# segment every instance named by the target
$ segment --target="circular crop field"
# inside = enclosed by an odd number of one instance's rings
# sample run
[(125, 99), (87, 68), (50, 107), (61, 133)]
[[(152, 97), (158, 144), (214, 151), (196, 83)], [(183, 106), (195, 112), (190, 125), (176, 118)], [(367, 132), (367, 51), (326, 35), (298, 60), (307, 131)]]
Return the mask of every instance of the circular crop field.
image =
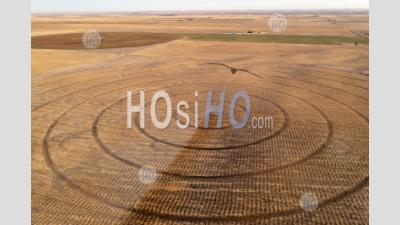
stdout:
[[(72, 224), (78, 223), (93, 224), (338, 224), (368, 224), (368, 148), (369, 138), (368, 105), (368, 77), (359, 73), (346, 71), (338, 67), (312, 67), (300, 64), (282, 64), (259, 62), (255, 56), (240, 60), (227, 58), (219, 60), (195, 56), (203, 53), (208, 49), (195, 48), (190, 56), (183, 58), (161, 55), (160, 51), (126, 52), (119, 58), (58, 71), (49, 76), (43, 75), (32, 80), (32, 222), (40, 224)], [(188, 129), (179, 129), (175, 123), (180, 119), (174, 108), (170, 126), (165, 129), (155, 129), (150, 118), (150, 105), (153, 94), (160, 90), (168, 91), (174, 107), (181, 99), (189, 102), (188, 114), (191, 120)], [(232, 96), (239, 90), (247, 92), (251, 100), (251, 118), (268, 117), (273, 119), (273, 127), (259, 129), (247, 124), (242, 130), (231, 127), (227, 114)], [(204, 114), (208, 91), (213, 91), (215, 99), (221, 91), (226, 91), (222, 129), (215, 128), (216, 117), (211, 117), (211, 128), (204, 128)], [(133, 128), (127, 129), (127, 91), (132, 91), (137, 104), (141, 90), (145, 90), (145, 129), (139, 127), (139, 114), (133, 113)], [(199, 105), (199, 128), (195, 127), (193, 118), (196, 99)], [(235, 108), (235, 115), (243, 116), (244, 104), (239, 101)], [(158, 103), (159, 119), (165, 114), (165, 104)], [(39, 37), (33, 45), (40, 49)], [(171, 52), (178, 51), (179, 47), (171, 46)]]

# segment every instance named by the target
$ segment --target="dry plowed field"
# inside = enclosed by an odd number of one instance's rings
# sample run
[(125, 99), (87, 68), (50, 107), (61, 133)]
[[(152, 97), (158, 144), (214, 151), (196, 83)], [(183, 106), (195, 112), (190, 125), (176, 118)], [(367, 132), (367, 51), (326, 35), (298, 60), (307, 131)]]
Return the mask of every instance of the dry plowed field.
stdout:
[[(139, 16), (120, 23), (102, 25), (102, 19), (60, 17), (53, 20), (60, 24), (55, 28), (51, 17), (33, 17), (32, 60), (32, 224), (269, 224), (273, 225), (302, 224), (344, 224), (349, 225), (368, 224), (369, 140), (369, 110), (368, 45), (341, 44), (332, 45), (255, 43), (191, 40), (171, 33), (200, 31), (207, 22), (204, 15), (197, 26), (192, 21), (172, 24), (168, 16), (161, 26), (159, 17), (151, 19)], [(209, 90), (213, 91), (216, 105), (220, 91), (226, 91), (224, 111), (228, 112), (231, 98), (239, 90), (247, 92), (251, 98), (251, 117), (273, 117), (273, 127), (260, 129), (249, 126), (242, 129), (233, 128), (225, 112), (221, 130), (215, 128), (216, 117), (212, 117), (210, 129), (203, 128), (204, 110)], [(289, 33), (301, 30), (308, 34), (318, 33), (329, 34), (330, 28), (335, 35), (357, 36), (348, 30), (321, 17), (293, 16), (287, 21), (295, 23)], [(168, 91), (174, 106), (171, 125), (164, 129), (155, 129), (150, 118), (150, 105), (153, 94), (160, 90)], [(83, 31), (92, 24), (100, 31), (106, 32), (105, 39), (110, 40), (104, 49), (86, 50), (77, 44), (80, 23), (75, 21), (84, 21)], [(133, 114), (133, 128), (127, 129), (127, 91), (132, 91), (137, 104), (140, 90), (146, 90), (145, 129), (139, 129), (138, 114)], [(181, 99), (189, 102), (188, 114), (191, 118), (189, 128), (183, 130), (176, 127), (176, 105)], [(142, 33), (146, 24), (157, 29), (158, 35), (112, 35), (112, 27), (129, 29)], [(303, 193), (312, 193), (318, 198), (318, 208), (311, 212), (305, 211), (300, 204)], [(259, 25), (262, 18), (232, 16), (232, 30), (253, 23)], [(354, 20), (351, 24), (352, 29), (365, 30), (368, 17), (349, 16), (346, 21)], [(200, 128), (196, 129), (193, 120), (196, 89), (198, 94)], [(208, 29), (221, 28), (226, 20), (215, 16)], [(157, 114), (160, 119), (165, 115), (165, 104), (159, 102)], [(234, 113), (238, 116), (242, 115), (244, 105), (239, 101)], [(154, 180), (144, 179), (142, 171), (152, 171)], [(167, 35), (163, 35), (166, 23), (171, 26)], [(69, 39), (71, 46), (62, 47)]]

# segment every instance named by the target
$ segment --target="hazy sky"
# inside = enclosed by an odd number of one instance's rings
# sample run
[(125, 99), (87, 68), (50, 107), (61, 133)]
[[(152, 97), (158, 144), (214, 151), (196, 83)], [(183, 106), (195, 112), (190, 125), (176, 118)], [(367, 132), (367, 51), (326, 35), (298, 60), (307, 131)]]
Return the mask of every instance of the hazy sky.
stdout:
[(72, 11), (141, 11), (152, 10), (156, 11), (161, 10), (241, 10), (252, 9), (256, 10), (269, 9), (317, 9), (360, 8), (369, 8), (369, 0), (31, 0), (31, 7), (33, 12)]

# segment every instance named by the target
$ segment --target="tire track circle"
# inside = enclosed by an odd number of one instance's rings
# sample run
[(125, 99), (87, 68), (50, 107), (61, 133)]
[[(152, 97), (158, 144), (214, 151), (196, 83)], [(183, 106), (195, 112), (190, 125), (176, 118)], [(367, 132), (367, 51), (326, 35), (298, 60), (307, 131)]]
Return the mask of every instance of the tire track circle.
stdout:
[[(247, 216), (243, 216), (235, 217), (237, 216), (217, 217), (203, 217), (179, 216), (175, 215), (161, 214), (157, 215), (157, 213), (150, 212), (145, 210), (137, 209), (139, 210), (133, 210), (144, 215), (153, 216), (174, 220), (191, 221), (232, 221), (245, 220), (259, 218), (267, 218), (271, 216), (282, 216), (287, 214), (296, 213), (296, 210), (290, 210), (282, 213), (272, 214), (255, 215)], [(51, 132), (55, 127), (61, 118), (60, 117), (50, 126), (43, 142), (44, 152), (47, 152), (47, 157), (45, 153), (45, 155), (50, 167), (56, 167), (51, 160), (48, 147), (49, 142), (49, 138), (51, 134)], [(69, 182), (72, 182), (72, 186), (81, 191), (86, 192), (78, 185), (73, 183), (70, 179)], [(352, 189), (343, 193), (344, 197), (345, 196), (352, 192)], [(368, 182), (368, 178), (359, 184), (362, 186), (365, 185), (366, 182)], [(68, 177), (64, 176), (60, 176), (64, 179), (68, 180)], [(89, 193), (85, 193), (92, 197), (96, 197)], [(110, 203), (118, 208), (121, 208), (116, 205), (106, 201), (108, 203)], [(327, 203), (332, 202), (332, 201), (326, 201)], [(129, 210), (132, 210), (130, 207)], [(99, 201), (103, 201), (103, 199)]]

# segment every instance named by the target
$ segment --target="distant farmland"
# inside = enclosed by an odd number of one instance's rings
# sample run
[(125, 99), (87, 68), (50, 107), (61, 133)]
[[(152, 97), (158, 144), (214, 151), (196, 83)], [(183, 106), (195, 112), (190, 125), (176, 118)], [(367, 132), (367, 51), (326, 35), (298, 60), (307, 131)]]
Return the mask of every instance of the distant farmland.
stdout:
[(188, 36), (191, 40), (214, 41), (220, 41), (243, 42), (268, 43), (275, 43), (298, 44), (327, 44), (331, 45), (346, 44), (361, 44), (368, 45), (369, 41), (367, 39), (356, 37), (327, 36), (296, 35), (287, 35), (265, 34), (192, 34)]
[[(268, 31), (268, 14), (230, 13), (151, 15), (110, 14), (76, 15), (32, 15), (31, 140), (31, 186), (32, 224), (113, 224), (136, 225), (152, 224), (161, 225), (265, 225), (367, 225), (369, 218), (369, 19), (367, 13), (319, 13), (315, 15), (290, 13), (287, 17), (287, 29), (277, 34)], [(251, 101), (251, 118), (270, 118), (273, 125), (262, 129), (246, 126), (240, 129), (233, 127), (229, 117), (231, 101), (238, 91), (248, 93)], [(164, 129), (158, 129), (152, 125), (150, 106), (153, 94), (161, 90), (169, 92), (174, 109), (169, 126)], [(133, 92), (132, 105), (139, 105), (139, 94), (145, 90), (145, 128), (139, 128), (139, 113), (132, 113), (132, 128), (127, 129), (127, 92)], [(206, 105), (209, 90), (213, 92), (213, 105), (217, 105), (221, 93), (225, 92), (223, 104), (222, 128), (215, 128), (218, 121), (215, 113), (210, 119), (210, 129), (204, 126)], [(184, 99), (189, 107), (182, 109), (191, 116), (187, 129), (180, 129), (176, 122), (185, 120), (176, 112), (176, 104)], [(101, 35), (100, 44), (96, 34), (89, 44), (100, 45), (90, 49), (81, 40), (89, 29)], [(241, 98), (233, 109), (234, 117), (244, 116), (243, 102)], [(162, 100), (157, 106), (157, 118), (164, 118), (167, 104)], [(193, 121), (198, 101), (199, 127)]]
[[(356, 37), (324, 36), (298, 35), (283, 35), (261, 34), (185, 34), (163, 33), (152, 33), (130, 32), (101, 32), (102, 41), (100, 49), (143, 46), (148, 45), (161, 43), (183, 38), (185, 37), (191, 40), (206, 41), (218, 41), (241, 42), (268, 43), (302, 44), (325, 44), (329, 45), (352, 44), (361, 44), (368, 45), (369, 40), (364, 38)], [(32, 37), (32, 48), (53, 49), (76, 49), (84, 50), (85, 48), (82, 44), (82, 33), (71, 33), (67, 34), (61, 34)]]

